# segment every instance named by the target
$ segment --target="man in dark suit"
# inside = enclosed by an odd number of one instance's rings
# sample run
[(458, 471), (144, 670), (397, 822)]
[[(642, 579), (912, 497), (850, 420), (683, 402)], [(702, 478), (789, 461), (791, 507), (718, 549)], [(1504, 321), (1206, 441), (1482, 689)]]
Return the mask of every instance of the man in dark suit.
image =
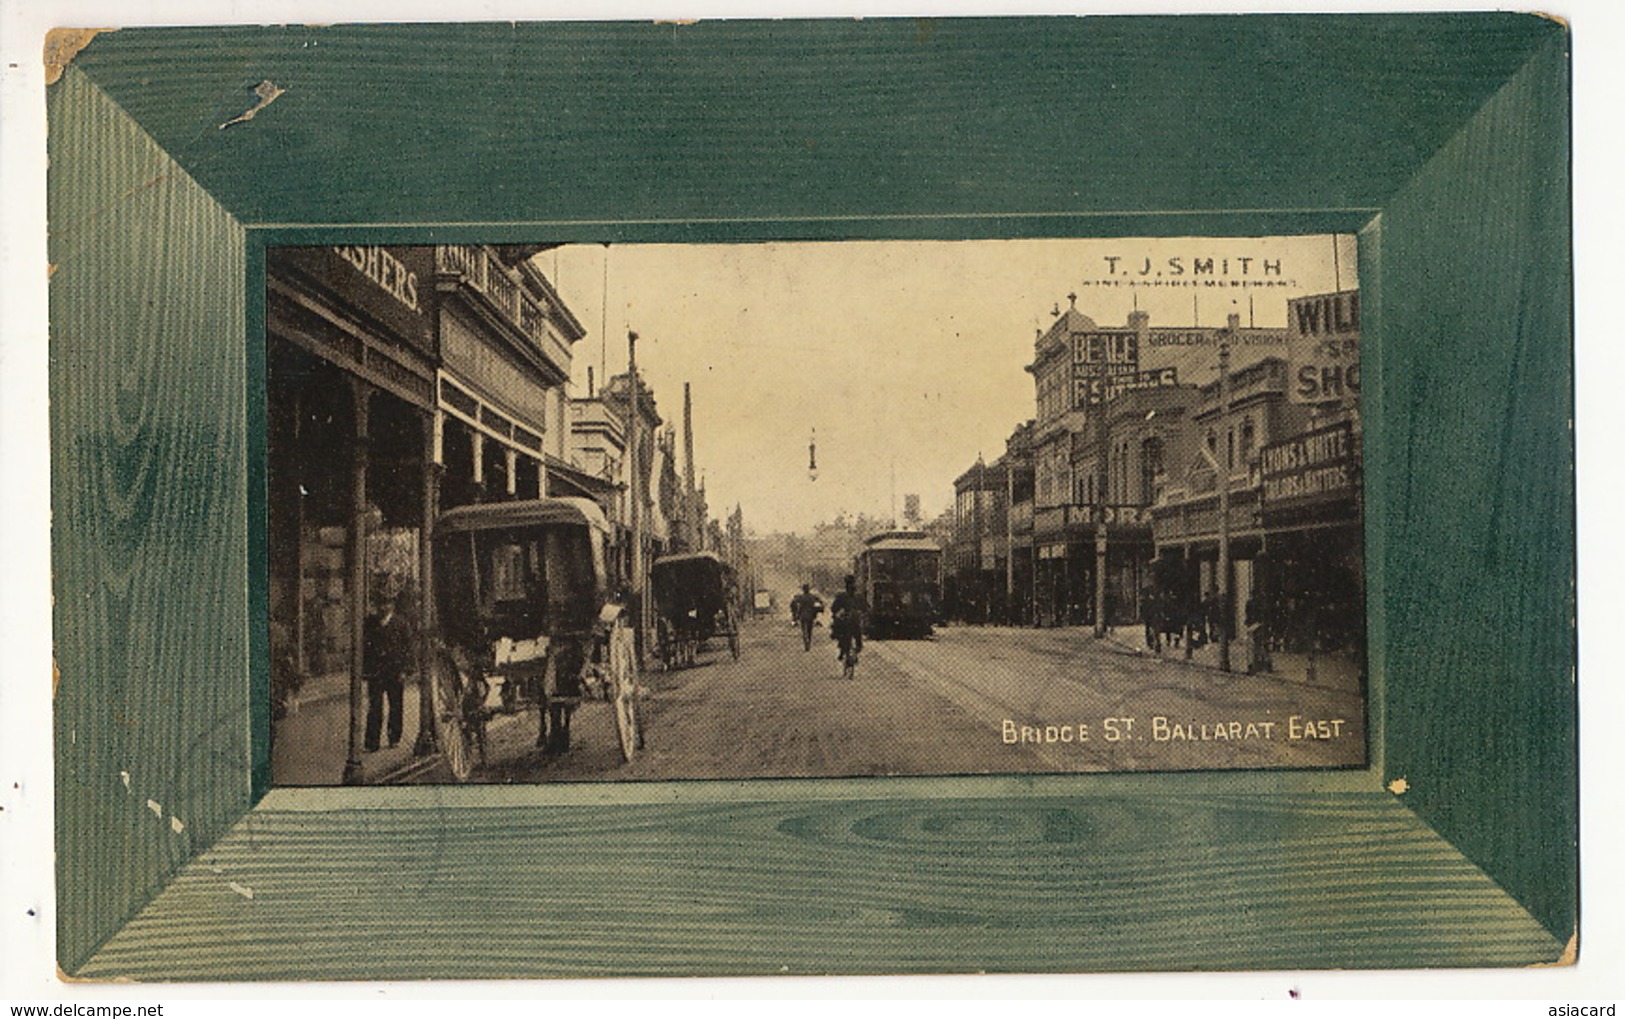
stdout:
[(381, 600), (378, 612), (365, 620), (363, 631), (363, 674), (366, 681), (369, 704), (366, 722), (364, 749), (368, 751), (378, 751), (387, 701), (388, 729), (388, 745), (393, 748), (400, 740), (403, 728), (404, 677), (412, 663), (413, 638), (410, 625), (397, 610), (395, 595), (386, 595)]

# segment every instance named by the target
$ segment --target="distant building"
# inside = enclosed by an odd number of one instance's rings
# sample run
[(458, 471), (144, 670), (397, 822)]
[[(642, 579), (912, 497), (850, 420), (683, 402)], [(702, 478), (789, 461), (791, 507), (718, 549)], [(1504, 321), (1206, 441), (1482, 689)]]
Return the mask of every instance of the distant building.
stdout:
[(1307, 642), (1323, 648), (1359, 648), (1363, 641), (1364, 574), (1360, 492), (1362, 455), (1358, 408), (1347, 392), (1310, 402), (1294, 398), (1295, 376), (1287, 359), (1271, 357), (1231, 373), (1228, 416), (1221, 413), (1217, 381), (1202, 387), (1200, 403), (1189, 413), (1190, 425), (1169, 462), (1169, 476), (1153, 511), (1159, 582), (1178, 601), (1189, 604), (1218, 589), (1219, 478), (1229, 478), (1230, 624), (1238, 633), (1251, 616), (1284, 642)]
[(944, 544), (944, 611), (951, 617), (973, 622), (1026, 623), (1031, 619), (1032, 581), (1032, 517), (1033, 493), (1031, 447), (1032, 422), (1019, 425), (1007, 440), (1005, 453), (991, 463), (977, 462), (956, 478), (951, 530)]
[[(639, 487), (643, 497), (639, 521), (649, 557), (688, 551), (722, 550), (711, 521), (704, 483), (695, 481), (691, 404), (686, 384), (682, 436), (660, 416), (655, 393), (640, 374), (637, 384)], [(590, 368), (587, 396), (572, 401), (572, 464), (576, 472), (565, 480), (589, 491), (581, 492), (604, 501), (609, 516), (622, 536), (632, 523), (630, 498), (634, 468), (627, 455), (631, 442), (627, 426), (631, 411), (632, 388), (627, 373), (615, 374), (602, 389), (595, 392)], [(630, 553), (623, 547), (621, 567), (630, 571)]]
[(571, 364), (571, 346), (586, 333), (531, 258), (537, 246), (442, 246), (436, 249), (441, 367), (437, 397), (442, 424), (438, 460), (445, 466), (441, 496), (442, 509), (473, 502), (537, 497), (548, 494), (547, 463), (565, 463), (570, 433), (568, 399), (564, 390)]
[(1009, 591), (1003, 614), (1008, 623), (1030, 626), (1034, 621), (1035, 554), (1034, 539), (1034, 505), (1035, 497), (1033, 443), (1034, 422), (1030, 420), (1016, 427), (1006, 442), (1006, 452), (1002, 460), (1007, 469), (1008, 529), (1006, 585)]
[(1244, 372), (1286, 347), (1286, 329), (1242, 327), (1234, 316), (1225, 327), (1179, 326), (1152, 328), (1148, 313), (1132, 312), (1125, 326), (1103, 327), (1077, 311), (1073, 295), (1070, 306), (1035, 342), (1035, 357), (1028, 369), (1034, 377), (1037, 413), (1033, 424), (1034, 504), (1033, 513), (1034, 613), (1046, 625), (1093, 623), (1120, 624), (1140, 619), (1142, 598), (1152, 581), (1150, 566), (1162, 543), (1152, 520), (1174, 459), (1191, 443), (1189, 432), (1201, 395), (1183, 376), (1213, 362), (1221, 335), (1230, 341)]
[(1285, 400), (1285, 361), (1271, 357), (1231, 374), (1229, 422), (1221, 422), (1218, 382), (1203, 386), (1188, 413), (1186, 426), (1166, 450), (1166, 477), (1152, 509), (1157, 556), (1155, 574), (1148, 576), (1175, 611), (1187, 616), (1199, 614), (1200, 606), (1218, 590), (1217, 570), (1220, 529), (1218, 485), (1222, 476), (1229, 479), (1229, 553), (1232, 565), (1230, 586), (1239, 604), (1245, 604), (1252, 586), (1253, 564), (1265, 546), (1259, 500), (1258, 455), (1263, 444), (1299, 429), (1306, 415), (1295, 412)]
[(954, 480), (955, 493), (953, 538), (944, 555), (944, 608), (952, 616), (971, 623), (986, 623), (996, 620), (1003, 599), (1002, 552), (1005, 552), (1007, 467), (1005, 463), (988, 464), (979, 460)]
[(614, 481), (620, 480), (626, 449), (626, 430), (621, 416), (613, 412), (606, 401), (596, 395), (571, 400), (572, 418), (571, 460), (577, 468), (595, 476)]

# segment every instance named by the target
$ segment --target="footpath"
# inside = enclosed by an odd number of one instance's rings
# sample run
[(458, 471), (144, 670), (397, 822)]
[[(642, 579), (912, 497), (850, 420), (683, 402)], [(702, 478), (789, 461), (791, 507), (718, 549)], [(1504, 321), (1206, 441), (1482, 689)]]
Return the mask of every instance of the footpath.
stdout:
[[(277, 786), (341, 786), (349, 753), (350, 685), (348, 673), (331, 673), (307, 677), (286, 715), (275, 721), (272, 754), (272, 785)], [(415, 681), (408, 679), (403, 697), (403, 732), (397, 747), (387, 747), (387, 729), (377, 751), (361, 753), (362, 784), (375, 785), (406, 782), (419, 772), (438, 763), (438, 754), (419, 757), (413, 754), (419, 730), (419, 690)], [(367, 709), (363, 694), (362, 713)]]
[[(1311, 654), (1300, 652), (1270, 651), (1265, 667), (1255, 667), (1254, 674), (1265, 675), (1287, 682), (1315, 688), (1358, 694), (1362, 692), (1360, 666), (1354, 654), (1346, 651)], [(1206, 642), (1187, 651), (1184, 646), (1169, 646), (1165, 641), (1160, 653), (1147, 646), (1143, 625), (1109, 627), (1105, 639), (1122, 653), (1196, 667), (1219, 670), (1219, 645), (1215, 642)], [(1231, 641), (1230, 658), (1232, 672), (1248, 672), (1253, 650), (1246, 639)]]

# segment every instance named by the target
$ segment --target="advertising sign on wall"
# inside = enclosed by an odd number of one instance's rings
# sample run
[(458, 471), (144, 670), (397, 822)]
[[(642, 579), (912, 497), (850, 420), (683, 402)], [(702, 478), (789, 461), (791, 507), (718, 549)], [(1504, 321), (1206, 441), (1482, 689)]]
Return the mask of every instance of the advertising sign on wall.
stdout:
[(1360, 396), (1360, 338), (1359, 291), (1349, 290), (1294, 299), (1288, 305), (1289, 397), (1294, 403), (1319, 403), (1335, 400), (1354, 403)]
[(1352, 426), (1346, 421), (1299, 435), (1287, 441), (1265, 446), (1261, 452), (1261, 461), (1264, 504), (1272, 510), (1289, 505), (1345, 498), (1353, 494), (1355, 482), (1354, 462), (1355, 458)]
[(433, 322), (434, 247), (424, 246), (370, 247), (358, 246), (281, 247), (269, 258), (272, 270), (296, 270), (331, 291), (343, 306), (369, 317), (383, 327), (388, 334), (429, 357), (435, 354)]
[(1133, 390), (1174, 386), (1178, 385), (1178, 368), (1168, 367), (1157, 369), (1125, 372), (1096, 377), (1084, 378), (1076, 381), (1076, 403), (1094, 405), (1110, 401), (1120, 394)]

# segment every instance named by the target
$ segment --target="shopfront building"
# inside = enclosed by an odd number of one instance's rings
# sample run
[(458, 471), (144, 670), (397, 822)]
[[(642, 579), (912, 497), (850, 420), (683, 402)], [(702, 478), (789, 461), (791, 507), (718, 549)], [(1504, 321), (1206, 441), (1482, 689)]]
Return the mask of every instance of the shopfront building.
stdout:
[[(273, 731), (309, 678), (334, 676), (358, 690), (361, 674), (360, 635), (368, 608), (390, 597), (413, 619), (423, 617), (421, 563), (434, 512), (432, 452), (438, 351), (434, 317), (432, 248), (302, 247), (268, 251), (266, 316), (268, 593)], [(349, 769), (335, 780), (360, 781), (359, 758), (351, 749)], [(357, 743), (359, 718), (352, 709), (351, 744)]]
[[(361, 751), (362, 627), (368, 614), (390, 599), (424, 641), (434, 626), (429, 546), (437, 514), (455, 504), (546, 495), (548, 454), (562, 458), (569, 423), (562, 388), (570, 370), (569, 346), (584, 333), (530, 259), (536, 247), (449, 246), (355, 247), (280, 247), (267, 252), (267, 411), (269, 604), (274, 738), (278, 719), (297, 704), (300, 689), (326, 696), (350, 678), (350, 746), (344, 774), (333, 781), (367, 782)], [(417, 750), (433, 749), (432, 715), (419, 671)]]
[(1260, 565), (1257, 613), (1277, 646), (1287, 651), (1347, 651), (1359, 653), (1364, 644), (1364, 571), (1359, 436), (1352, 416), (1343, 415), (1262, 450), (1261, 520), (1267, 537), (1267, 553)]

